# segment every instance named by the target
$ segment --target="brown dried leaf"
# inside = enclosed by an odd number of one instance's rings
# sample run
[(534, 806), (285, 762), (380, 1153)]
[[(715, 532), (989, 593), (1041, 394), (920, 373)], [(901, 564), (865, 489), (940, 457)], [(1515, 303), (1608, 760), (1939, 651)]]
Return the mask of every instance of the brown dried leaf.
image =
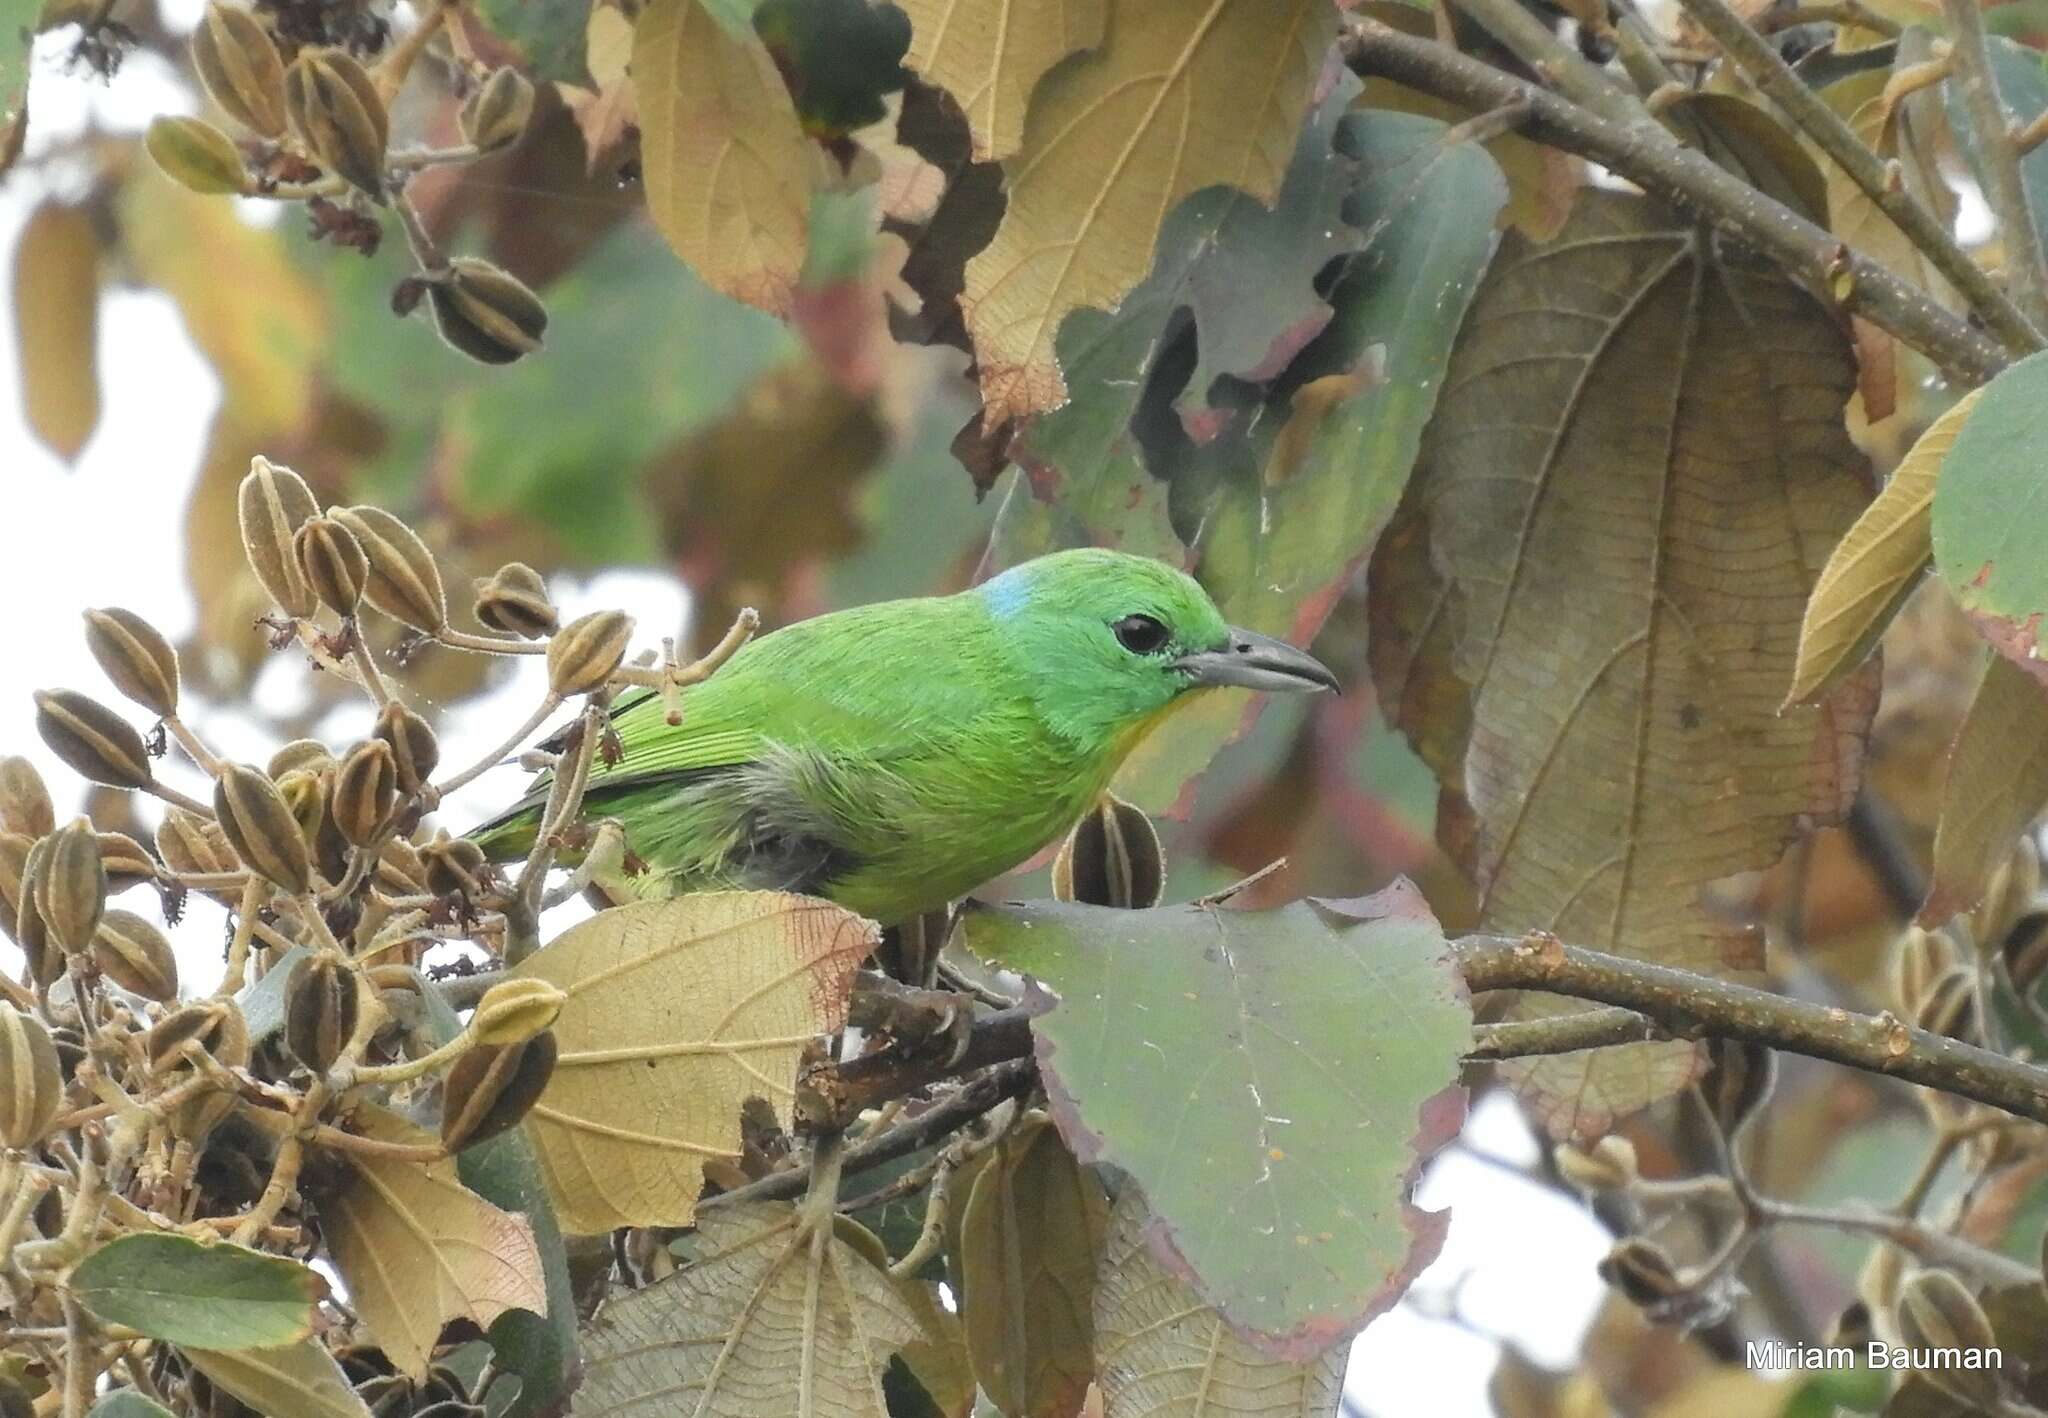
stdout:
[(973, 131), (973, 154), (976, 161), (1002, 159), (1017, 151), (1023, 143), (1027, 105), (1040, 78), (1065, 56), (1101, 43), (1107, 19), (1107, 0), (903, 0), (902, 6), (912, 23), (912, 39), (904, 64), (956, 97)]
[(822, 153), (805, 135), (790, 94), (765, 47), (752, 36), (736, 37), (715, 19), (703, 0), (650, 0), (636, 24), (631, 67), (641, 122), (641, 156), (649, 214), (671, 247), (714, 289), (778, 315), (787, 315), (805, 259), (810, 200), (822, 177)]
[(608, 1305), (585, 1335), (585, 1372), (575, 1411), (590, 1418), (669, 1418), (680, 1413), (706, 1418), (889, 1418), (881, 1377), (892, 1353), (925, 1337), (916, 1318), (885, 1272), (872, 1263), (870, 1248), (809, 1231), (795, 1208), (783, 1202), (708, 1211), (699, 1221), (698, 1258), (676, 1274)]
[(1146, 1231), (1155, 1221), (1138, 1186), (1127, 1183), (1110, 1215), (1094, 1289), (1094, 1326), (1098, 1341), (1104, 1418), (1143, 1418), (1147, 1415), (1227, 1413), (1245, 1418), (1323, 1418), (1334, 1413), (1341, 1393), (1348, 1345), (1340, 1342), (1306, 1363), (1274, 1359), (1233, 1332), (1219, 1313), (1159, 1263), (1146, 1242)]
[(954, 1241), (968, 1351), (980, 1388), (1011, 1418), (1070, 1418), (1078, 1411), (1095, 1371), (1091, 1305), (1096, 1263), (1108, 1217), (1108, 1203), (1094, 1175), (1082, 1168), (1049, 1122), (1039, 1118), (1010, 1135), (975, 1175)]
[(1934, 848), (1933, 879), (1919, 920), (1934, 926), (1977, 904), (1994, 869), (2009, 858), (2019, 834), (2048, 806), (2048, 693), (2035, 677), (2003, 655), (1992, 655), (1951, 752)]
[(1787, 703), (1812, 702), (1868, 655), (1931, 562), (1930, 513), (1939, 466), (1982, 391), (1973, 390), (1931, 425), (1902, 460), (1886, 484), (1834, 549), (1816, 584), (1804, 616), (1797, 663)]
[[(530, 1222), (489, 1203), (460, 1184), (454, 1158), (430, 1164), (349, 1152), (350, 1180), (320, 1202), (321, 1223), (336, 1265), (373, 1339), (399, 1369), (415, 1378), (424, 1375), (444, 1324), (463, 1317), (485, 1330), (506, 1310), (521, 1309), (545, 1316), (547, 1305), (541, 1259)], [(432, 1144), (434, 1136), (380, 1110), (366, 1109), (357, 1113), (352, 1129), (385, 1141)]]
[(90, 215), (82, 208), (47, 200), (33, 212), (22, 232), (16, 254), (13, 292), (22, 398), (26, 422), (37, 438), (66, 463), (75, 460), (100, 420), (101, 404), (97, 362), (100, 245)]
[(821, 900), (773, 892), (715, 892), (621, 906), (581, 923), (519, 966), (516, 976), (549, 980), (570, 996), (554, 1028), (559, 1050), (554, 1076), (526, 1122), (564, 1232), (588, 1235), (622, 1226), (689, 1225), (693, 1219), (706, 1159), (741, 1156), (740, 1108), (750, 1096), (766, 1099), (785, 1128), (792, 1123), (793, 1081), (802, 1051), (818, 1036), (840, 1028), (854, 970), (880, 939), (874, 924)]
[(1053, 346), (1061, 321), (1078, 306), (1114, 309), (1147, 273), (1163, 219), (1183, 198), (1204, 187), (1229, 183), (1270, 204), (1288, 165), (1338, 15), (1320, 0), (1121, 0), (1103, 46), (1048, 75), (1033, 98), (1020, 151), (1006, 165), (1009, 205), (990, 245), (967, 264), (962, 306), (980, 364), (986, 426), (1062, 404), (1067, 394)]
[[(1768, 866), (1802, 827), (1839, 816), (1853, 794), (1874, 676), (1853, 677), (1822, 707), (1777, 712), (1792, 669), (1800, 616), (1826, 555), (1867, 499), (1866, 472), (1841, 423), (1855, 375), (1842, 328), (1811, 296), (1638, 195), (1588, 191), (1558, 241), (1539, 248), (1510, 235), (1473, 305), (1417, 468), (1417, 497), (1460, 605), (1456, 670), (1473, 688), (1473, 724), (1464, 777), (1478, 825), (1474, 853), (1486, 924), (1500, 930), (1549, 929), (1575, 942), (1722, 976), (1754, 966), (1753, 948), (1710, 918), (1697, 894), (1718, 877)], [(1690, 1045), (1649, 1045), (1517, 1064), (1508, 1070), (1559, 1130), (1599, 1131), (1687, 1076)]]

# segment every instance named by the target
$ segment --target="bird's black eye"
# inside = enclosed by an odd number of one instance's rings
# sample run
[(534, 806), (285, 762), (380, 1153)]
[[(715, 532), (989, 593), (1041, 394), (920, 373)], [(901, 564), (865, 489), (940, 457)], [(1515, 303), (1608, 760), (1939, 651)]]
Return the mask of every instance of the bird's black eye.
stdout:
[(1149, 655), (1165, 649), (1171, 634), (1163, 623), (1154, 617), (1143, 614), (1134, 614), (1122, 618), (1112, 624), (1111, 628), (1119, 643), (1129, 652), (1139, 655)]

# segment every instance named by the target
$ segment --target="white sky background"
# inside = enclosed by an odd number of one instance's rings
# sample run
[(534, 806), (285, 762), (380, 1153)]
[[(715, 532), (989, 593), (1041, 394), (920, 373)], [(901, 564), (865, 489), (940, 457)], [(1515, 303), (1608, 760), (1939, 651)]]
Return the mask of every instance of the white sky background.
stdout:
[[(41, 767), (63, 814), (79, 805), (84, 787), (46, 752), (33, 731), (32, 689), (71, 686), (118, 703), (84, 647), (80, 615), (87, 606), (120, 605), (142, 613), (175, 641), (191, 631), (195, 612), (182, 573), (182, 520), (220, 390), (164, 296), (109, 287), (102, 296), (100, 338), (103, 415), (75, 468), (67, 468), (33, 440), (22, 422), (10, 279), (1, 282), (0, 421), (0, 753), (24, 753)], [(1547, 1366), (1568, 1367), (1603, 1292), (1593, 1268), (1608, 1241), (1584, 1209), (1472, 1155), (1477, 1150), (1517, 1168), (1535, 1160), (1537, 1143), (1512, 1107), (1498, 1099), (1476, 1113), (1460, 1146), (1433, 1164), (1416, 1200), (1428, 1209), (1454, 1208), (1445, 1250), (1406, 1304), (1370, 1326), (1353, 1351), (1346, 1411), (1386, 1418), (1451, 1418), (1490, 1414), (1486, 1388), (1502, 1337)], [(60, 35), (45, 37), (33, 78), (30, 154), (91, 122), (114, 131), (137, 131), (157, 112), (190, 111), (191, 101), (162, 66), (137, 58), (108, 87), (62, 71)], [(614, 573), (552, 587), (566, 616), (609, 605), (631, 611), (649, 639), (681, 624), (688, 601), (672, 579), (651, 573)], [(443, 762), (461, 763), (489, 748), (506, 721), (538, 699), (543, 666), (528, 658), (512, 683), (460, 710), (442, 730)], [(219, 970), (223, 911), (195, 894), (176, 939), (188, 989), (209, 989)], [(0, 186), (0, 270), (8, 273), (26, 216), (65, 176), (24, 169)], [(262, 762), (275, 746), (252, 719), (211, 705), (191, 713), (202, 735), (229, 756)], [(453, 800), (445, 819), (458, 827), (506, 801), (524, 779), (514, 768), (491, 773)], [(301, 690), (301, 658), (287, 653), (258, 682), (260, 701), (285, 708)], [(166, 779), (204, 795), (200, 776), (175, 757), (162, 768)], [(165, 6), (174, 22), (190, 25), (199, 8), (188, 0), (173, 0)], [(359, 723), (337, 722), (332, 736), (341, 741), (369, 727), (366, 706)], [(0, 967), (15, 969), (19, 958), (0, 941)]]

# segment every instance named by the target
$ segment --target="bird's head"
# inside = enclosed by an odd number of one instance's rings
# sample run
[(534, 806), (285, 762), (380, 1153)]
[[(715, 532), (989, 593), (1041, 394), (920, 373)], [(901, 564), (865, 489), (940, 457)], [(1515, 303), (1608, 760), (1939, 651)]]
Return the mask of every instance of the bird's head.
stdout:
[(1118, 738), (1196, 690), (1227, 687), (1286, 692), (1310, 692), (1338, 688), (1336, 677), (1315, 658), (1278, 640), (1229, 625), (1201, 585), (1179, 570), (1143, 557), (1099, 548), (1054, 553), (1021, 564), (976, 588), (1027, 672), (1034, 674), (1040, 706), (1055, 722), (1080, 737)]

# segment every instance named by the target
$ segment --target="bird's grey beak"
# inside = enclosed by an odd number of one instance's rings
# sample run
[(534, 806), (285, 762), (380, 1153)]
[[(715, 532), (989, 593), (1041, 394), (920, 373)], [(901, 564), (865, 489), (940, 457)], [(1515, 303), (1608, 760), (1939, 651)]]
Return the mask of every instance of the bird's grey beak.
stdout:
[(1318, 660), (1278, 639), (1232, 627), (1226, 644), (1218, 649), (1188, 654), (1174, 661), (1174, 665), (1186, 673), (1195, 685), (1239, 687), (1269, 692), (1310, 692), (1340, 689), (1336, 676)]

